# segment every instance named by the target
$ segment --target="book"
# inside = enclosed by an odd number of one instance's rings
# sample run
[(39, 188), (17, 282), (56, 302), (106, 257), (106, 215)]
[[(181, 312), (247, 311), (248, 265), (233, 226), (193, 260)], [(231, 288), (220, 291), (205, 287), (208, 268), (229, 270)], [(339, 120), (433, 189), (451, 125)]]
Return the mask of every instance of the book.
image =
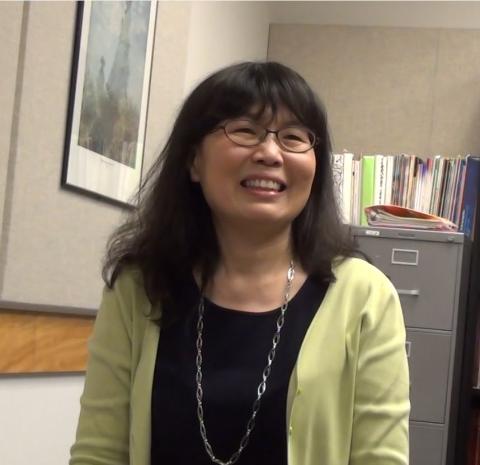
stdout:
[(463, 204), (462, 204), (464, 196), (465, 179), (466, 175), (466, 160), (462, 159), (460, 162), (460, 174), (459, 178), (458, 191), (456, 195), (455, 215), (454, 222), (459, 225), (461, 224), (461, 220), (462, 210)]
[(347, 223), (367, 225), (367, 221), (364, 212), (365, 207), (373, 205), (396, 205), (444, 218), (460, 226), (464, 215), (464, 198), (466, 178), (466, 158), (461, 156), (446, 158), (440, 155), (424, 159), (412, 154), (390, 155), (375, 154), (356, 157), (353, 153), (346, 152), (332, 157), (332, 165), (334, 169), (335, 193), (343, 221)]
[(374, 170), (374, 199), (373, 203), (378, 204), (385, 204), (386, 177), (386, 160), (384, 156), (380, 154), (375, 155)]
[(465, 235), (473, 240), (475, 237), (475, 220), (478, 213), (478, 200), (480, 185), (480, 157), (469, 156), (467, 157), (466, 168), (466, 174), (463, 200), (461, 224), (460, 229)]
[(354, 159), (352, 163), (353, 189), (353, 193), (351, 201), (352, 215), (352, 224), (359, 225), (360, 223), (360, 197), (361, 175), (361, 164), (360, 160)]
[(391, 204), (392, 202), (393, 179), (395, 157), (389, 154), (386, 158), (386, 175), (385, 194), (385, 198), (383, 203), (387, 204)]
[(332, 154), (332, 171), (334, 190), (336, 200), (338, 209), (340, 211), (343, 222), (345, 219), (343, 213), (343, 159), (343, 154)]
[(433, 160), (432, 173), (432, 181), (430, 201), (428, 211), (432, 213), (435, 211), (435, 203), (437, 195), (439, 182), (439, 169), (442, 157), (440, 155), (436, 155)]
[(374, 181), (375, 163), (375, 159), (374, 155), (364, 155), (361, 161), (361, 168), (362, 172), (361, 181), (361, 189), (360, 212), (361, 217), (360, 222), (361, 225), (368, 225), (366, 214), (365, 216), (365, 207), (372, 205), (374, 202)]
[(373, 205), (365, 208), (365, 214), (367, 218), (368, 225), (376, 227), (389, 227), (415, 229), (445, 231), (455, 232), (458, 230), (458, 226), (452, 222), (444, 218), (410, 209), (405, 207), (390, 205)]
[(353, 180), (353, 153), (345, 152), (343, 155), (343, 175), (342, 198), (342, 207), (343, 215), (345, 223), (352, 223), (352, 202)]

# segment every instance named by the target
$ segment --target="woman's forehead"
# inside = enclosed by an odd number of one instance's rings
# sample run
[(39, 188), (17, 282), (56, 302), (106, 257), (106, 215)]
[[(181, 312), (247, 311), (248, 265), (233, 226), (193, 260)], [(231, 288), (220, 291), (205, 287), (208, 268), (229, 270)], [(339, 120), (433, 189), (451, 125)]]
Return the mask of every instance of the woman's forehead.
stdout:
[(280, 104), (274, 110), (271, 106), (255, 105), (251, 107), (245, 116), (246, 116), (260, 123), (265, 124), (275, 123), (280, 124), (287, 124), (298, 123), (300, 122), (296, 116), (284, 105)]

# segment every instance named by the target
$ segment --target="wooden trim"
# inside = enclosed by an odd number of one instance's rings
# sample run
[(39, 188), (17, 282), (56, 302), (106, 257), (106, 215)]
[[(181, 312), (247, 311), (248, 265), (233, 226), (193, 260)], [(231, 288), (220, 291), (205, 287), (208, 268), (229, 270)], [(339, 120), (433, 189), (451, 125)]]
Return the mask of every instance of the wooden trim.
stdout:
[(41, 312), (32, 312), (13, 310), (0, 310), (0, 373), (37, 373), (60, 372), (85, 372), (87, 359), (87, 341), (92, 331), (95, 316), (82, 316)]

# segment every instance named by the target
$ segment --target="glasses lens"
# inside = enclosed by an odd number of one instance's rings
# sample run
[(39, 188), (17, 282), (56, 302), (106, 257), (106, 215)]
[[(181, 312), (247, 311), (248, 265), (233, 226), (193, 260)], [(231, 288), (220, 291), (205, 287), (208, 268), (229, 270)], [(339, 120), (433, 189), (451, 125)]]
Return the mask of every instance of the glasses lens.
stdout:
[(313, 132), (307, 128), (300, 126), (294, 126), (281, 129), (278, 134), (278, 137), (281, 144), (286, 149), (295, 152), (303, 152), (308, 150), (314, 146), (315, 142), (315, 136)]
[(257, 125), (251, 121), (247, 120), (233, 120), (226, 123), (225, 129), (226, 134), (231, 141), (237, 144), (245, 146), (252, 146), (256, 145), (260, 143), (262, 139), (262, 128)]

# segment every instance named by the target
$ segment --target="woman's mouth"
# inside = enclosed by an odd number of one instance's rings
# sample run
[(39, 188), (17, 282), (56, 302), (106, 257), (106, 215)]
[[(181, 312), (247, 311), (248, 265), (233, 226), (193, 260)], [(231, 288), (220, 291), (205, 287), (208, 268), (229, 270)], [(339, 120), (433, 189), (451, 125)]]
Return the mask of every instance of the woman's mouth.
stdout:
[(280, 182), (274, 180), (268, 179), (249, 179), (241, 181), (241, 185), (246, 188), (254, 189), (258, 189), (268, 191), (282, 192), (286, 189), (286, 185)]

